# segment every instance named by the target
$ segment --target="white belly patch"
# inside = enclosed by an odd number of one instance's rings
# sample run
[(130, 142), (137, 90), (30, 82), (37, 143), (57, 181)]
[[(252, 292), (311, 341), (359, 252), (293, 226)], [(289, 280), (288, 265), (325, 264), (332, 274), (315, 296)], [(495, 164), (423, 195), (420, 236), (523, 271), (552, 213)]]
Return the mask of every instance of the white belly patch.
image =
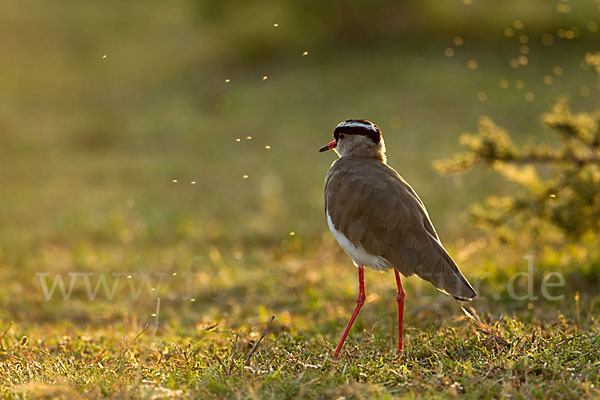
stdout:
[(392, 265), (384, 257), (369, 254), (360, 243), (355, 245), (341, 232), (335, 229), (334, 225), (328, 211), (326, 213), (329, 227), (336, 240), (353, 261), (356, 266), (367, 266), (380, 271), (392, 268)]

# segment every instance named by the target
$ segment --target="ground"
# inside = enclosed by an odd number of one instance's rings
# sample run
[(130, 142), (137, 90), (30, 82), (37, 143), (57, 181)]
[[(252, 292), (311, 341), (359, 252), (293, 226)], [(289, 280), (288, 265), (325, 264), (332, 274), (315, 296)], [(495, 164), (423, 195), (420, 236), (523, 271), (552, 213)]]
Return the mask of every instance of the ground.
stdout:
[[(353, 267), (329, 261), (336, 255), (325, 251), (306, 260), (285, 256), (277, 260), (266, 258), (260, 262), (278, 268), (251, 268), (213, 253), (209, 268), (197, 282), (202, 288), (194, 299), (161, 300), (159, 313), (149, 299), (132, 303), (128, 311), (108, 310), (78, 314), (87, 304), (75, 304), (61, 311), (69, 314), (43, 323), (44, 316), (52, 316), (52, 311), (43, 307), (31, 312), (31, 322), (4, 323), (2, 339), (2, 390), (4, 397), (89, 397), (177, 398), (189, 396), (207, 398), (340, 398), (441, 397), (492, 398), (509, 396), (546, 398), (593, 397), (598, 395), (600, 356), (600, 327), (592, 305), (580, 301), (538, 302), (532, 307), (493, 302), (483, 305), (475, 301), (464, 314), (458, 303), (436, 291), (407, 284), (407, 297), (404, 351), (396, 356), (395, 295), (392, 275), (366, 271), (367, 301), (338, 360), (333, 358), (334, 347), (352, 309), (355, 292)], [(249, 355), (272, 315), (276, 317), (253, 356)], [(489, 310), (479, 319), (475, 309)], [(321, 271), (316, 273), (314, 265), (320, 265)]]

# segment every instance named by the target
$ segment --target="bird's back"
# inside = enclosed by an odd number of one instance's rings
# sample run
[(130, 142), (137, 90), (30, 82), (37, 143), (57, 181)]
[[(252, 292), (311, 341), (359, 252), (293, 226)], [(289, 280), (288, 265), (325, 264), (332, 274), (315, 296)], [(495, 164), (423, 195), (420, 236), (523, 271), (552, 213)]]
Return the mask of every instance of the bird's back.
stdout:
[(442, 245), (423, 204), (415, 192), (399, 174), (385, 163), (375, 159), (352, 157), (342, 157), (333, 163), (327, 174), (325, 185), (325, 210), (336, 230), (340, 232), (353, 243), (359, 244), (370, 254), (384, 258), (406, 277), (415, 274), (430, 282), (439, 289), (459, 299), (471, 299), (477, 295)]

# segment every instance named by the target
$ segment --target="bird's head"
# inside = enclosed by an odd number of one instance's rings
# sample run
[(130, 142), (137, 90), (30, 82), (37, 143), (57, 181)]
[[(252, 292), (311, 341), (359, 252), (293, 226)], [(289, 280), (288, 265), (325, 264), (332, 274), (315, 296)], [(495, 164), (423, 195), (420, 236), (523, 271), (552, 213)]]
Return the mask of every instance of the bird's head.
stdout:
[(355, 119), (352, 119), (339, 123), (336, 127), (333, 134), (335, 140), (324, 146), (318, 151), (322, 152), (332, 149), (341, 157), (347, 156), (365, 158), (376, 158), (383, 162), (386, 160), (385, 153), (385, 144), (380, 130), (378, 126), (367, 120)]

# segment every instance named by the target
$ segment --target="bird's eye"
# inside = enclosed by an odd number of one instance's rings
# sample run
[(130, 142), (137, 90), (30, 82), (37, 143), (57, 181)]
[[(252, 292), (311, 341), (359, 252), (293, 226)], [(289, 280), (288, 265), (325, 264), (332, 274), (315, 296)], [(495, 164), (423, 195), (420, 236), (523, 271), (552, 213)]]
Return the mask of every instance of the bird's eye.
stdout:
[(346, 135), (345, 133), (340, 133), (339, 135), (339, 139), (343, 139)]

